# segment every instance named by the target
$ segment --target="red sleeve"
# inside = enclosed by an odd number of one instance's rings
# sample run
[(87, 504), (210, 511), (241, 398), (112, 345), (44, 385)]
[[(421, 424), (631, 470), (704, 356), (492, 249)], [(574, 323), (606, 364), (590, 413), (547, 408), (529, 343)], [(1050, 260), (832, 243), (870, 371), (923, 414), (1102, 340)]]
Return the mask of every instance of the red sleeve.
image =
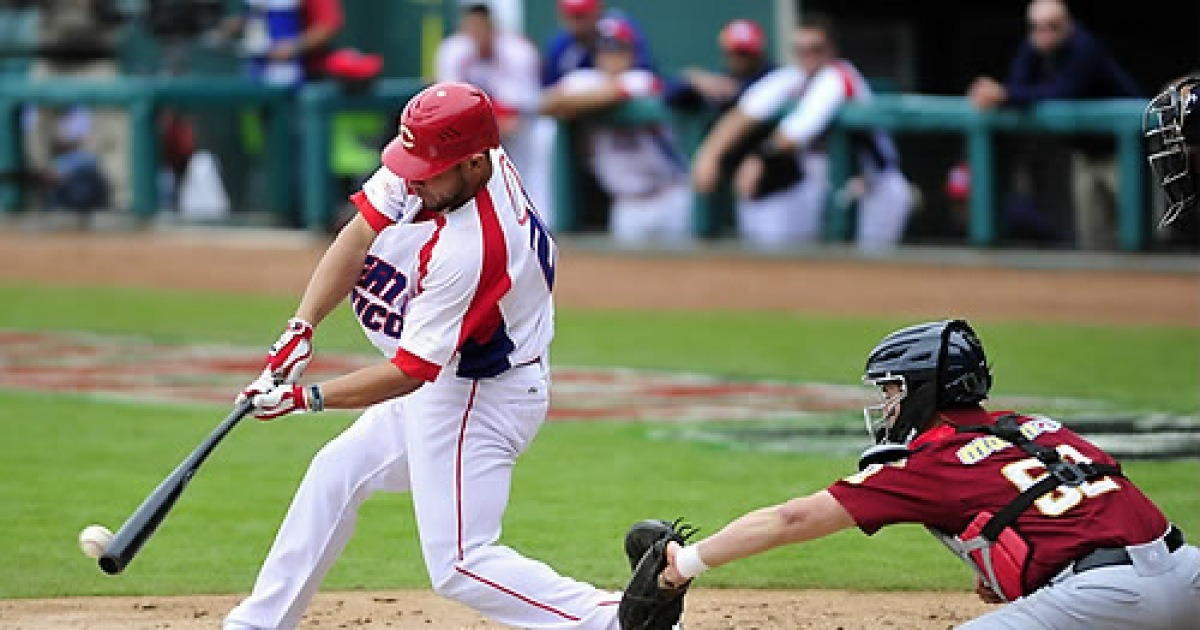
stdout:
[(400, 347), (391, 361), (396, 366), (403, 372), (410, 377), (429, 382), (436, 380), (440, 371), (439, 366), (416, 355)]
[(871, 535), (886, 525), (901, 523), (919, 523), (943, 529), (954, 529), (962, 519), (964, 511), (952, 491), (955, 484), (970, 482), (954, 477), (955, 470), (961, 475), (963, 467), (942, 461), (946, 449), (930, 448), (897, 462), (872, 465), (861, 472), (838, 481), (829, 486), (828, 490), (850, 515), (864, 533)]
[(370, 201), (364, 191), (360, 190), (351, 195), (349, 199), (357, 208), (363, 217), (376, 233), (380, 232), (394, 223), (393, 221), (378, 210), (374, 206)]
[(316, 25), (322, 25), (334, 31), (339, 31), (345, 22), (341, 0), (305, 0), (305, 12), (306, 22), (309, 26)]

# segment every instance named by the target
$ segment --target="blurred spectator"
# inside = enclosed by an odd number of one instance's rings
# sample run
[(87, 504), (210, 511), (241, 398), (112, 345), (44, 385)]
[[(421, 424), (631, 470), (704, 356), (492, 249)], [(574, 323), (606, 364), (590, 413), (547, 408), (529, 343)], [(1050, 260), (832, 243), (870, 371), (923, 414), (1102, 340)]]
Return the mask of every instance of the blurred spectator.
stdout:
[[(31, 68), (31, 76), (39, 80), (70, 78), (90, 80), (110, 80), (119, 74), (116, 59), (121, 20), (113, 0), (55, 0), (52, 6), (43, 7), (40, 13), (37, 54)], [(76, 131), (86, 127), (85, 136), (71, 136), (69, 154), (76, 156), (89, 155), (91, 160), (98, 160), (100, 170), (112, 193), (110, 201), (118, 207), (129, 207), (130, 197), (128, 118), (122, 110), (101, 109), (87, 115), (88, 123), (82, 127), (63, 117), (82, 115), (52, 108), (41, 108), (37, 113), (26, 145), (31, 169), (53, 179), (64, 161), (71, 161), (61, 153), (60, 130), (75, 125)]]
[(109, 185), (100, 169), (97, 156), (84, 147), (90, 134), (94, 116), (89, 110), (77, 107), (60, 116), (52, 140), (52, 157), (47, 179), (48, 188), (47, 205), (52, 209), (70, 210), (85, 214), (109, 206)]
[[(679, 244), (691, 239), (691, 193), (687, 183), (685, 165), (665, 126), (620, 127), (597, 124), (589, 129), (589, 164), (595, 176), (613, 199), (609, 215), (610, 232), (619, 245), (642, 245), (650, 243)], [(599, 35), (596, 41), (596, 68), (579, 68), (568, 73), (546, 93), (543, 103), (545, 113), (562, 118), (570, 118), (611, 107), (631, 98), (661, 98), (662, 84), (651, 71), (635, 67), (638, 37), (632, 26), (624, 19), (608, 17), (598, 23)]]
[[(784, 247), (809, 242), (817, 238), (830, 192), (828, 162), (823, 139), (831, 121), (843, 103), (869, 101), (872, 95), (864, 79), (851, 63), (837, 57), (831, 22), (822, 16), (810, 15), (801, 20), (794, 31), (793, 48), (799, 64), (778, 68), (750, 86), (730, 111), (724, 115), (698, 150), (692, 166), (693, 183), (699, 192), (712, 192), (722, 171), (722, 162), (732, 155), (739, 160), (733, 182), (738, 201), (736, 210), (739, 234), (750, 243), (762, 247)], [(853, 136), (863, 173), (863, 183), (856, 195), (859, 205), (857, 241), (860, 248), (871, 251), (892, 247), (900, 240), (912, 204), (909, 187), (898, 167), (898, 156), (889, 136), (875, 131)], [(750, 142), (754, 150), (743, 159), (737, 144)], [(773, 121), (782, 116), (776, 128)]]
[[(1094, 99), (1139, 97), (1142, 92), (1133, 79), (1110, 55), (1092, 34), (1073, 20), (1065, 3), (1060, 0), (1032, 0), (1027, 9), (1029, 36), (1019, 47), (1006, 86), (987, 76), (977, 78), (968, 89), (968, 97), (980, 109), (990, 109), (1002, 105), (1021, 106), (1052, 99)], [(1049, 138), (1039, 138), (1020, 152), (1017, 178), (1026, 177), (1039, 211), (1051, 215), (1074, 208), (1074, 230), (1079, 246), (1088, 249), (1115, 247), (1115, 205), (1116, 169), (1111, 143), (1077, 141), (1068, 146)], [(1015, 185), (1019, 193), (1025, 181), (1018, 179)]]
[(766, 53), (766, 37), (760, 25), (755, 21), (746, 19), (737, 19), (728, 23), (721, 31), (718, 37), (718, 43), (724, 57), (726, 71), (719, 73), (693, 67), (684, 68), (682, 79), (674, 82), (668, 89), (667, 102), (674, 107), (694, 109), (707, 109), (722, 113), (734, 106), (747, 87), (774, 69), (774, 64)]
[(217, 34), (218, 39), (227, 39), (240, 34), (240, 49), (247, 62), (247, 72), (251, 78), (271, 85), (298, 86), (308, 78), (322, 75), (332, 42), (345, 24), (341, 0), (241, 0), (241, 13), (224, 21)]
[[(596, 45), (599, 36), (597, 26), (604, 9), (603, 0), (558, 0), (558, 11), (563, 27), (552, 38), (547, 45), (543, 62), (542, 86), (551, 86), (567, 73), (577, 68), (594, 68)], [(609, 16), (624, 19), (634, 30), (637, 37), (635, 52), (635, 67), (653, 71), (652, 63), (646, 41), (633, 22), (621, 15), (611, 14)]]
[(439, 46), (436, 56), (436, 81), (469, 82), (483, 89), (490, 97), (497, 115), (503, 146), (523, 176), (525, 186), (534, 204), (544, 216), (550, 215), (551, 152), (552, 144), (543, 137), (553, 133), (553, 123), (539, 116), (541, 89), (539, 78), (540, 57), (535, 46), (525, 38), (517, 34), (498, 30), (490, 6), (484, 2), (470, 2), (463, 5), (457, 33), (450, 35)]

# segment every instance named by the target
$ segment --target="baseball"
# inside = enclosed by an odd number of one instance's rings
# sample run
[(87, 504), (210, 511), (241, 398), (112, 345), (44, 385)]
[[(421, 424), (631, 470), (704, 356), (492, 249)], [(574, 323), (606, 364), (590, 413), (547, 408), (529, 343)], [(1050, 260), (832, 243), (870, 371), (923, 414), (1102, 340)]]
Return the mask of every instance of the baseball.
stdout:
[(79, 545), (84, 554), (91, 558), (99, 558), (113, 538), (113, 533), (106, 527), (97, 524), (93, 524), (84, 528), (79, 535)]

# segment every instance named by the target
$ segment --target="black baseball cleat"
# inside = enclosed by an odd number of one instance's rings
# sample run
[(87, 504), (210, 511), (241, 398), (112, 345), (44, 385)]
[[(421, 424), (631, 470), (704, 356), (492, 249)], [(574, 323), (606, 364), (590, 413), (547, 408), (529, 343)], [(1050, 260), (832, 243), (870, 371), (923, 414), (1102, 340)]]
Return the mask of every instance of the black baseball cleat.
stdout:
[[(634, 523), (627, 532), (624, 542), (624, 548), (632, 571), (636, 572), (640, 562), (650, 549), (657, 543), (665, 539), (673, 539), (682, 544), (696, 532), (696, 528), (689, 525), (680, 525), (682, 518), (673, 523), (661, 520), (649, 519)], [(683, 610), (684, 595), (688, 586), (681, 587), (679, 595), (654, 613), (649, 621), (634, 628), (623, 628), (623, 630), (671, 630), (682, 627), (680, 621)]]

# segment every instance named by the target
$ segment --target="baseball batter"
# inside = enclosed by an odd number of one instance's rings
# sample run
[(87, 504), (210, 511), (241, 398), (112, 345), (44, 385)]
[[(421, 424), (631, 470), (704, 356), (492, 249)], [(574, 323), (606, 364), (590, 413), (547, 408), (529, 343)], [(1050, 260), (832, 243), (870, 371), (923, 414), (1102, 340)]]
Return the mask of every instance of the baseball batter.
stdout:
[(990, 391), (992, 377), (982, 345), (966, 321), (954, 320), (917, 325), (890, 334), (877, 345), (867, 359), (865, 380), (881, 389), (882, 404), (865, 410), (869, 433), (878, 442), (860, 460), (861, 471), (811, 495), (745, 514), (711, 537), (687, 547), (668, 545), (669, 564), (660, 577), (666, 584), (681, 585), (710, 568), (786, 544), (816, 539), (855, 525), (869, 535), (892, 523), (922, 523), (977, 571), (979, 595), (989, 602), (1010, 604), (960, 627), (972, 630), (1087, 630), (1145, 628), (1180, 630), (1196, 628), (1200, 615), (1200, 548), (1185, 544), (1183, 535), (1102, 450), (1048, 417), (988, 412), (978, 404)]
[[(692, 166), (694, 186), (703, 193), (715, 189), (722, 159), (764, 125), (783, 114), (777, 128), (758, 150), (740, 163), (733, 180), (738, 199), (736, 210), (738, 233), (749, 242), (764, 247), (784, 247), (818, 240), (830, 190), (828, 158), (824, 148), (824, 135), (837, 112), (844, 103), (869, 101), (873, 95), (864, 78), (849, 61), (837, 58), (830, 23), (816, 15), (801, 20), (794, 33), (794, 48), (798, 64), (778, 68), (749, 86), (732, 110), (724, 115), (698, 150)], [(911, 195), (890, 137), (880, 131), (855, 138), (865, 185), (859, 204), (857, 243), (862, 250), (875, 251), (893, 246), (900, 241), (911, 207)], [(799, 174), (792, 181), (761, 192), (765, 157), (795, 154)]]
[[(692, 216), (692, 198), (684, 161), (667, 129), (659, 124), (639, 127), (589, 124), (587, 131), (589, 143), (589, 164), (597, 179), (613, 199), (609, 214), (609, 232), (619, 245), (682, 244), (691, 240)], [(599, 21), (595, 68), (581, 68), (570, 71), (546, 93), (543, 105), (545, 111), (560, 118), (571, 118), (614, 106), (631, 98), (646, 97), (661, 98), (662, 83), (653, 72), (634, 67), (637, 35), (631, 24), (621, 18), (607, 17)]]
[[(549, 378), (547, 353), (554, 329), (552, 298), (556, 256), (553, 240), (523, 191), (519, 175), (499, 145), (498, 127), (489, 99), (477, 86), (440, 82), (419, 93), (404, 107), (399, 136), (385, 148), (381, 167), (353, 197), (360, 213), (343, 229), (316, 268), (293, 319), (269, 355), (265, 373), (243, 390), (261, 420), (299, 412), (368, 407), (353, 425), (317, 453), (299, 487), (251, 593), (225, 620), (225, 628), (295, 628), (323, 577), (351, 537), (359, 505), (375, 491), (411, 492), (426, 566), (435, 592), (470, 606), (501, 623), (522, 628), (589, 628), (615, 630), (618, 596), (562, 576), (549, 567), (498, 543), (515, 461), (531, 442), (547, 414)], [(325, 382), (301, 386), (297, 382), (312, 353), (312, 331), (347, 295), (366, 335), (388, 360)]]

